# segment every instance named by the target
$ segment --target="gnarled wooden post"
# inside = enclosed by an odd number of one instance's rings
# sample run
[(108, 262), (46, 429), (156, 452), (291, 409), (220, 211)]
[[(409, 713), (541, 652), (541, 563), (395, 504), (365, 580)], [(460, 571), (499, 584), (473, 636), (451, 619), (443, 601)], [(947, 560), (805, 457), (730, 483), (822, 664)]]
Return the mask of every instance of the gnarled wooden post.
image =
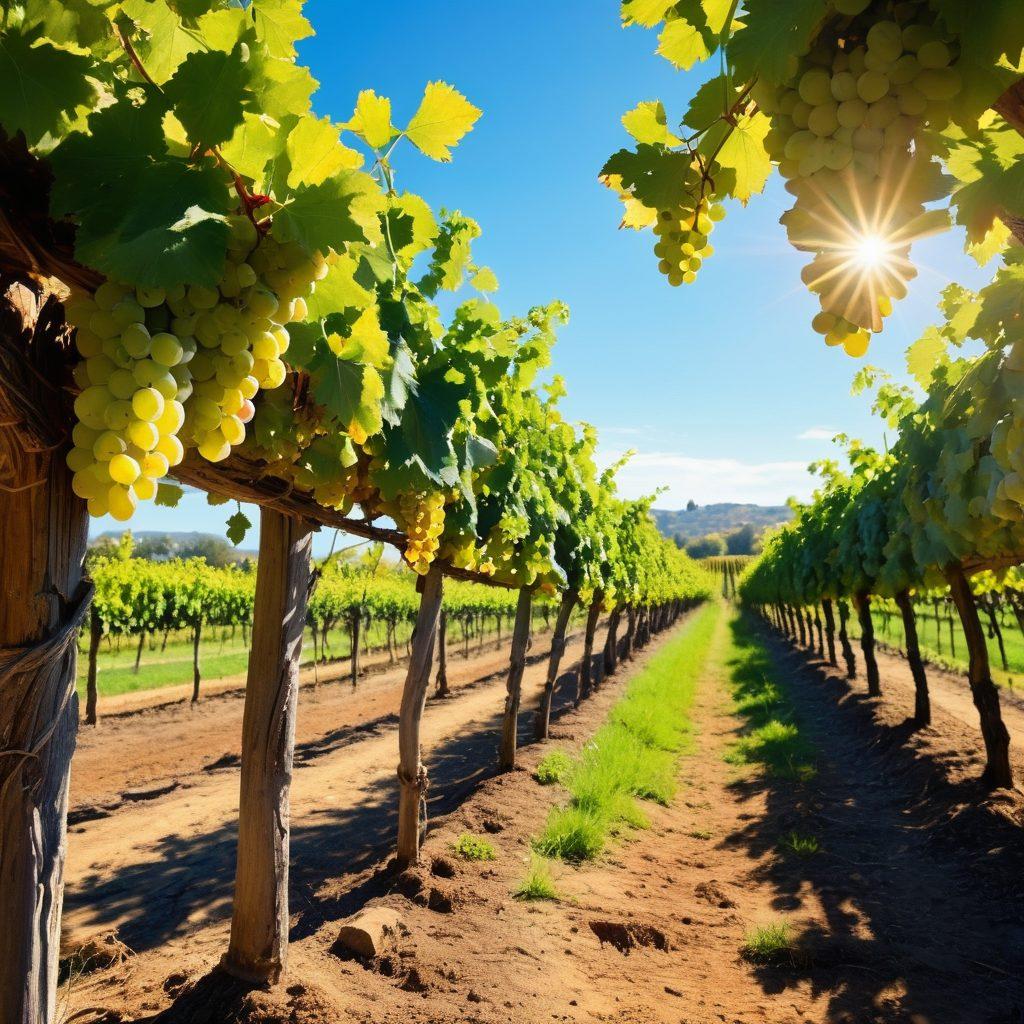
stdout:
[(822, 621), (819, 606), (815, 603), (814, 610), (814, 623), (817, 634), (817, 652), (819, 656), (823, 658), (825, 654)]
[(506, 686), (507, 690), (503, 718), (501, 742), (499, 752), (499, 768), (509, 770), (515, 766), (517, 746), (517, 729), (522, 680), (525, 668), (527, 652), (530, 645), (530, 635), (532, 608), (532, 589), (525, 587), (519, 590), (511, 647), (510, 662)]
[(839, 630), (838, 634), (846, 668), (846, 675), (849, 680), (856, 677), (856, 658), (848, 634), (849, 606), (845, 600), (840, 599), (836, 602), (839, 614)]
[(202, 612), (197, 612), (197, 618), (193, 626), (193, 636), (192, 640), (193, 650), (193, 688), (191, 702), (194, 706), (198, 701), (201, 681), (200, 658), (200, 650), (202, 626)]
[(907, 589), (896, 593), (895, 601), (900, 611), (904, 629), (907, 656), (915, 686), (915, 708), (914, 721), (921, 726), (928, 726), (931, 721), (930, 701), (927, 677), (920, 651), (915, 614), (911, 597)]
[(438, 662), (436, 678), (436, 689), (435, 694), (439, 699), (449, 695), (449, 686), (447, 674), (447, 611), (442, 607), (439, 619), (437, 647), (438, 653)]
[(617, 604), (610, 614), (606, 640), (603, 652), (604, 666), (604, 676), (610, 676), (616, 671), (618, 662), (618, 627), (621, 616), (622, 606)]
[(632, 604), (626, 605), (627, 621), (627, 631), (624, 640), (623, 660), (631, 660), (634, 656), (634, 645), (636, 630), (636, 607)]
[(97, 677), (98, 673), (98, 651), (102, 636), (102, 623), (94, 605), (90, 613), (90, 635), (88, 653), (88, 667), (86, 687), (86, 705), (85, 724), (96, 726), (98, 719), (97, 707), (98, 699)]
[(835, 641), (835, 636), (836, 628), (834, 610), (831, 598), (823, 598), (822, 603), (825, 625), (825, 636), (826, 640), (829, 665), (838, 666)]
[(300, 656), (311, 580), (311, 536), (308, 524), (273, 510), (262, 509), (252, 645), (250, 653), (242, 729), (241, 773), (236, 877), (230, 943), (221, 965), (234, 976), (253, 983), (276, 983), (286, 968), (288, 936), (289, 799), (292, 770)]
[(350, 678), (352, 689), (356, 688), (360, 671), (360, 643), (362, 620), (362, 608), (351, 610), (350, 615), (349, 629), (351, 646), (350, 651)]
[(1002, 720), (998, 690), (992, 681), (987, 646), (977, 609), (967, 576), (961, 566), (953, 566), (947, 573), (953, 599), (961, 620), (969, 651), (969, 668), (968, 675), (973, 700), (979, 714), (981, 730), (986, 751), (986, 766), (982, 778), (984, 783), (992, 788), (1011, 788), (1013, 783), (1009, 754), (1009, 735)]
[(855, 595), (854, 599), (859, 618), (861, 630), (861, 646), (865, 661), (868, 692), (869, 696), (881, 696), (880, 678), (875, 653), (875, 639), (873, 621), (871, 614), (870, 595), (866, 592), (860, 592)]
[(539, 740), (547, 739), (549, 734), (550, 716), (554, 690), (565, 649), (565, 638), (570, 619), (579, 595), (575, 590), (567, 589), (562, 595), (552, 637), (545, 685), (541, 695), (535, 719), (535, 738)]
[(594, 595), (589, 608), (585, 627), (584, 646), (578, 679), (576, 703), (591, 694), (596, 682), (593, 677), (593, 654), (594, 638), (597, 625), (603, 605), (604, 596), (602, 591), (597, 591)]
[(795, 610), (796, 621), (797, 625), (799, 641), (800, 646), (805, 647), (807, 646), (806, 628), (802, 608), (797, 607)]
[(427, 790), (427, 772), (421, 761), (420, 727), (425, 704), (437, 634), (443, 593), (443, 578), (441, 570), (435, 563), (418, 584), (421, 595), (399, 715), (399, 811), (398, 815), (397, 860), (404, 867), (418, 862), (420, 843), (420, 809)]
[(51, 1024), (55, 1019), (69, 776), (78, 723), (78, 701), (76, 693), (77, 633), (89, 610), (92, 589), (83, 572), (88, 520), (85, 503), (71, 492), (71, 475), (64, 462), (66, 432), (70, 417), (62, 388), (67, 338), (60, 304), (39, 292), (6, 280), (0, 283), (0, 596), (0, 1020), (7, 1024)]

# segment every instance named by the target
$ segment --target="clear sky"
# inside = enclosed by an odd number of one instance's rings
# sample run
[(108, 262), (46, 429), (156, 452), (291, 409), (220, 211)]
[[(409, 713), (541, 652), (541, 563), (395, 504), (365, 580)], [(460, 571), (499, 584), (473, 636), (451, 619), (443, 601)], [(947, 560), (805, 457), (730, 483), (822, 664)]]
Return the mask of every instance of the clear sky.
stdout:
[[(524, 3), (519, 0), (394, 0), (377, 6), (343, 0), (308, 0), (305, 11), (319, 34), (301, 45), (300, 56), (322, 85), (314, 100), (316, 112), (347, 120), (360, 88), (392, 97), (394, 123), (401, 127), (413, 113), (427, 81), (440, 79), (455, 85), (485, 113), (447, 165), (434, 164), (406, 145), (395, 152), (399, 187), (419, 192), (435, 207), (458, 208), (480, 221), (485, 233), (475, 246), (476, 259), (493, 267), (502, 285), (495, 298), (508, 315), (557, 298), (570, 304), (572, 318), (556, 346), (553, 369), (568, 380), (565, 415), (597, 425), (607, 460), (628, 447), (639, 452), (620, 479), (629, 497), (666, 485), (659, 507), (679, 508), (688, 500), (776, 503), (811, 490), (805, 464), (830, 452), (829, 436), (840, 430), (874, 440), (881, 438), (864, 399), (849, 396), (849, 382), (859, 363), (824, 344), (808, 327), (817, 305), (799, 281), (803, 256), (789, 248), (778, 220), (788, 198), (777, 177), (746, 209), (734, 205), (712, 236), (716, 252), (694, 284), (673, 290), (656, 270), (652, 234), (617, 230), (621, 206), (596, 178), (605, 158), (630, 142), (618, 119), (640, 100), (663, 99), (673, 124), (703, 80), (703, 72), (678, 73), (654, 54), (655, 34), (619, 26), (617, 4), (578, 0)], [(917, 245), (913, 253), (922, 273), (868, 354), (867, 361), (901, 374), (904, 349), (934, 317), (937, 294), (950, 279), (977, 286), (986, 276), (962, 252), (962, 237), (954, 233)], [(229, 508), (208, 508), (200, 495), (191, 495), (177, 511), (141, 506), (132, 529), (221, 531)], [(112, 520), (100, 520), (93, 532), (119, 528)]]

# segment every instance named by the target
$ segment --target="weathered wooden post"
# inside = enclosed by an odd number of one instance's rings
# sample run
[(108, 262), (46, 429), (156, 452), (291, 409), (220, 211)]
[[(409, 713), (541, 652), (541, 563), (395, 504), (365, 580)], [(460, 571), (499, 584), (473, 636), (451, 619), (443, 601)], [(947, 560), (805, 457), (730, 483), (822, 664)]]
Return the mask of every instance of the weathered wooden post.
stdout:
[(230, 943), (221, 965), (234, 976), (253, 983), (275, 983), (286, 969), (288, 936), (289, 797), (292, 771), (300, 657), (311, 579), (311, 533), (307, 523), (273, 510), (262, 509), (253, 627), (242, 729), (241, 775), (235, 888)]
[(554, 690), (565, 649), (565, 637), (572, 612), (578, 599), (578, 594), (575, 590), (569, 589), (563, 592), (556, 619), (552, 637), (546, 678), (535, 719), (535, 737), (539, 740), (547, 739), (549, 733), (550, 715)]
[(399, 721), (399, 799), (397, 857), (399, 864), (406, 865), (418, 863), (420, 843), (420, 807), (427, 789), (427, 772), (421, 761), (420, 727), (429, 683), (443, 593), (443, 575), (436, 562), (420, 583), (421, 595), (411, 652), (401, 703)]
[(530, 640), (532, 609), (532, 589), (523, 586), (519, 592), (512, 639), (505, 706), (503, 716), (502, 735), (499, 753), (499, 766), (503, 771), (514, 768), (516, 759), (518, 714), (520, 705), (522, 682)]

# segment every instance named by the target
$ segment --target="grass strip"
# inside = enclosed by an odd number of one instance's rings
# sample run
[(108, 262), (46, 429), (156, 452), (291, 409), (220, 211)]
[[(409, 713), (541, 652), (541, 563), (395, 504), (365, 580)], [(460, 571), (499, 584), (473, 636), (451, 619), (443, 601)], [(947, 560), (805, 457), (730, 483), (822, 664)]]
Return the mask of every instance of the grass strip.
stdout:
[(628, 826), (645, 827), (648, 823), (638, 800), (650, 800), (667, 805), (676, 791), (678, 762), (690, 743), (690, 709), (722, 609), (716, 602), (701, 609), (682, 633), (668, 642), (635, 677), (600, 729), (561, 777), (571, 796), (568, 805), (552, 809), (544, 830), (533, 845), (539, 854), (574, 862), (592, 859), (600, 854), (611, 836)]

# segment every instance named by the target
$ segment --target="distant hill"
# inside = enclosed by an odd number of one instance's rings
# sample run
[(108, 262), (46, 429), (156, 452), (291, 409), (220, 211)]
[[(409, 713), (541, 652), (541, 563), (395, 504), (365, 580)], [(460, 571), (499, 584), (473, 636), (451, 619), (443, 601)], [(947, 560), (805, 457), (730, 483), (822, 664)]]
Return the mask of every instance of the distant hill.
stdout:
[(688, 540), (714, 533), (727, 533), (749, 524), (759, 533), (765, 528), (789, 521), (793, 515), (788, 506), (762, 506), (754, 504), (720, 503), (701, 506), (691, 510), (652, 510), (652, 515), (661, 533), (670, 538), (679, 535)]

